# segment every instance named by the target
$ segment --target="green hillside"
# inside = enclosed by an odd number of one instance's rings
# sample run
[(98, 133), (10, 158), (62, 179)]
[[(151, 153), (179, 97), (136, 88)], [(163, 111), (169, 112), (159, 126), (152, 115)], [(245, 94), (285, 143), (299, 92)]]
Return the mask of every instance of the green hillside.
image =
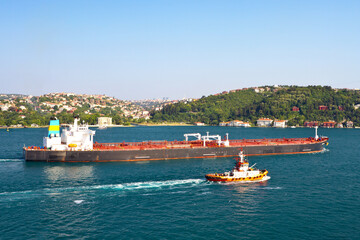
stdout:
[[(303, 125), (304, 121), (318, 121), (322, 122), (332, 120), (339, 122), (347, 120), (353, 121), (355, 125), (360, 126), (360, 110), (355, 110), (354, 105), (360, 103), (360, 92), (355, 90), (335, 89), (325, 86), (310, 86), (306, 87), (290, 86), (285, 86), (281, 87), (261, 87), (257, 93), (254, 89), (241, 90), (234, 92), (204, 97), (196, 101), (190, 102), (182, 102), (165, 106), (161, 111), (152, 111), (152, 121), (157, 122), (165, 121), (172, 122), (203, 122), (207, 124), (216, 125), (223, 121), (228, 121), (237, 119), (254, 123), (258, 118), (265, 117), (275, 119), (289, 120), (289, 125)], [(328, 110), (318, 110), (321, 105), (327, 106)], [(298, 107), (300, 112), (292, 111), (294, 106)]]

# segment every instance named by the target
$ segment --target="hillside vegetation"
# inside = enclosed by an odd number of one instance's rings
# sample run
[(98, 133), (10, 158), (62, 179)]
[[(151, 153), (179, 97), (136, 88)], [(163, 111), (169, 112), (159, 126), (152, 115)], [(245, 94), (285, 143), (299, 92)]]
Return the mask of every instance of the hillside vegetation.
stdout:
[(145, 121), (144, 117), (146, 117), (142, 108), (127, 101), (123, 101), (115, 98), (102, 95), (93, 95), (66, 93), (52, 93), (39, 96), (31, 96), (15, 94), (0, 94), (0, 127), (11, 126), (32, 126), (36, 125), (43, 126), (48, 124), (50, 117), (54, 116), (58, 118), (61, 123), (73, 123), (73, 115), (79, 115), (81, 119), (94, 126), (98, 121), (98, 117), (103, 116), (112, 117), (113, 124), (130, 124), (130, 122), (140, 122)]
[[(289, 125), (303, 125), (305, 121), (318, 121), (322, 122), (332, 120), (339, 122), (349, 120), (353, 121), (355, 125), (360, 126), (360, 110), (355, 110), (354, 105), (360, 103), (360, 91), (341, 89), (333, 89), (327, 86), (310, 86), (306, 87), (290, 86), (284, 86), (282, 87), (261, 87), (257, 93), (254, 89), (241, 90), (224, 94), (216, 95), (211, 95), (192, 102), (182, 102), (175, 104), (164, 106), (163, 110), (151, 112), (153, 122), (159, 122), (163, 121), (174, 122), (202, 122), (212, 125), (217, 125), (223, 121), (228, 121), (236, 119), (255, 123), (258, 118), (264, 117), (274, 119), (289, 120)], [(318, 110), (321, 105), (327, 106), (328, 110)], [(291, 111), (294, 106), (300, 108), (299, 112)]]

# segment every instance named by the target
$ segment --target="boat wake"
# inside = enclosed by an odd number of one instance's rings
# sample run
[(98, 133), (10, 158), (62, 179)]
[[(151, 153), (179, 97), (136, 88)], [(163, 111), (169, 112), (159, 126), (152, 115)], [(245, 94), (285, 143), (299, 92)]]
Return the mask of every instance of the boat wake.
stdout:
[(284, 188), (280, 187), (264, 187), (264, 189), (269, 190), (280, 190)]
[(326, 148), (322, 148), (324, 149), (320, 152), (323, 153), (331, 151), (330, 150)]
[(163, 188), (170, 188), (175, 187), (180, 185), (185, 186), (194, 186), (204, 182), (206, 181), (202, 179), (186, 179), (184, 180), (178, 180), (158, 181), (141, 182), (131, 183), (118, 184), (110, 185), (103, 185), (95, 186), (94, 189), (106, 189), (125, 190), (137, 190), (142, 189)]
[(6, 201), (16, 200), (36, 197), (49, 196), (58, 196), (59, 194), (74, 193), (78, 194), (85, 193), (100, 191), (132, 191), (154, 189), (159, 190), (163, 189), (166, 190), (180, 188), (190, 188), (201, 184), (207, 182), (202, 179), (186, 179), (184, 180), (177, 180), (159, 181), (137, 182), (132, 183), (112, 184), (103, 185), (83, 186), (60, 188), (48, 188), (36, 190), (21, 191), (15, 192), (6, 192), (0, 193), (0, 202), (5, 200)]
[(0, 162), (22, 162), (25, 160), (23, 159), (0, 159)]

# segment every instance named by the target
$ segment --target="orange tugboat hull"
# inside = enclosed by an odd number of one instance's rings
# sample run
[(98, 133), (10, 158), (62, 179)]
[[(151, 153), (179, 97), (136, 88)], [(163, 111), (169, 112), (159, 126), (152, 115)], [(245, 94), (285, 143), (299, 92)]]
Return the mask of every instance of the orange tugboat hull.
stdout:
[(208, 181), (223, 182), (257, 182), (267, 180), (270, 178), (268, 176), (267, 178), (268, 171), (266, 170), (262, 170), (262, 171), (259, 175), (252, 177), (237, 178), (226, 176), (225, 176), (222, 174), (209, 174), (205, 175), (205, 176)]

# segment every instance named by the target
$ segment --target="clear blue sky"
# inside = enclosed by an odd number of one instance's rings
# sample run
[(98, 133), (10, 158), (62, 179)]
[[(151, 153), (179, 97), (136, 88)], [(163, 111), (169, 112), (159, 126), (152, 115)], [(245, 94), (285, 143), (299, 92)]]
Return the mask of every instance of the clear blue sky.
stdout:
[(1, 84), (0, 93), (20, 93), (36, 95), (52, 92), (65, 92), (105, 94), (123, 99), (138, 99), (168, 97), (176, 99), (186, 97), (198, 97), (227, 90), (260, 85), (327, 85), (340, 88), (360, 88), (360, 1), (275, 1), (269, 0), (257, 1), (243, 0), (209, 1), (192, 0), (142, 1), (99, 1), (72, 1), (0, 0), (0, 76)]

